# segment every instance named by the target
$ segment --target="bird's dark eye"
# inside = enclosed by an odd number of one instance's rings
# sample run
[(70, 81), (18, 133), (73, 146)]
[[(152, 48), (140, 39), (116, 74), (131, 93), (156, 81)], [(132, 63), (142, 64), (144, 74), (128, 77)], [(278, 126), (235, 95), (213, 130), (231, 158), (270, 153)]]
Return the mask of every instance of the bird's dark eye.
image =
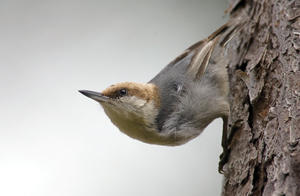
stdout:
[(127, 90), (125, 89), (120, 89), (119, 91), (119, 95), (122, 96), (128, 95), (127, 94)]

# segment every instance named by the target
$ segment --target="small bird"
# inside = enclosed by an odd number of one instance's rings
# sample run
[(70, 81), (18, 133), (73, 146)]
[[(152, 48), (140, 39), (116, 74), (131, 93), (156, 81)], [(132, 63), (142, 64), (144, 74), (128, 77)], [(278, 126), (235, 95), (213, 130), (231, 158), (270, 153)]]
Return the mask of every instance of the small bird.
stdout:
[(161, 145), (174, 146), (181, 145), (196, 137), (215, 119), (221, 117), (223, 120), (223, 129), (222, 146), (226, 147), (227, 129), (227, 124), (229, 113), (228, 91), (229, 92), (228, 76), (226, 68), (227, 63), (224, 54), (224, 46), (226, 42), (232, 38), (232, 34), (235, 32), (236, 26), (227, 23), (220, 28), (207, 38), (198, 42), (190, 47), (174, 60), (167, 65), (160, 73), (147, 83), (124, 82), (112, 85), (100, 93), (87, 90), (80, 90), (79, 92), (88, 97), (100, 103), (107, 115), (115, 126), (128, 136), (146, 143)]

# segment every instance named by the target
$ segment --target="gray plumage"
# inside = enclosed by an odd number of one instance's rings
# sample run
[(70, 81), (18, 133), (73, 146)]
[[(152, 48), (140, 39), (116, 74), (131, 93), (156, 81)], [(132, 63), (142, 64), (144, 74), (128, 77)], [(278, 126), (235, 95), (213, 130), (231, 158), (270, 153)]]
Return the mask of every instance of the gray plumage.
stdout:
[(130, 82), (120, 83), (109, 87), (100, 93), (84, 90), (79, 92), (99, 102), (103, 107), (105, 112), (116, 126), (124, 133), (133, 138), (147, 143), (172, 146), (184, 144), (200, 134), (207, 125), (213, 120), (219, 117), (223, 118), (224, 123), (223, 130), (223, 135), (227, 135), (226, 131), (229, 112), (229, 104), (227, 99), (228, 93), (228, 76), (226, 68), (227, 64), (224, 54), (226, 50), (224, 46), (239, 27), (231, 22), (230, 24), (225, 24), (207, 38), (193, 45), (186, 50), (178, 57), (170, 63), (159, 73), (151, 80), (145, 84)]

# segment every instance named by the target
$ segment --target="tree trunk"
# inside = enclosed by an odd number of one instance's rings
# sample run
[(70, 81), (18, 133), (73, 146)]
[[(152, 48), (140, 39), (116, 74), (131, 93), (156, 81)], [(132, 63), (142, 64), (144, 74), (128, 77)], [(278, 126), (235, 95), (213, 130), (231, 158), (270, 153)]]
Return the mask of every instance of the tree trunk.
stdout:
[(238, 34), (229, 42), (228, 56), (230, 63), (229, 67), (231, 114), (230, 120), (232, 137), (230, 141), (230, 154), (224, 168), (224, 176), (223, 195), (249, 195), (300, 196), (300, 76), (300, 0), (232, 0), (231, 5), (228, 11), (232, 18), (243, 17), (244, 23)]

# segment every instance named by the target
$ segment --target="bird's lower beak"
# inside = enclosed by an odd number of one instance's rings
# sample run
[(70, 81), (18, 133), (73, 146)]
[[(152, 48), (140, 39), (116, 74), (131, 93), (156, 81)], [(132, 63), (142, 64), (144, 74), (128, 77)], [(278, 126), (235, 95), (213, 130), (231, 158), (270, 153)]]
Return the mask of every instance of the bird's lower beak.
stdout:
[(95, 100), (95, 101), (100, 102), (107, 102), (109, 99), (110, 98), (106, 96), (101, 93), (87, 90), (79, 90), (79, 92), (88, 97)]

